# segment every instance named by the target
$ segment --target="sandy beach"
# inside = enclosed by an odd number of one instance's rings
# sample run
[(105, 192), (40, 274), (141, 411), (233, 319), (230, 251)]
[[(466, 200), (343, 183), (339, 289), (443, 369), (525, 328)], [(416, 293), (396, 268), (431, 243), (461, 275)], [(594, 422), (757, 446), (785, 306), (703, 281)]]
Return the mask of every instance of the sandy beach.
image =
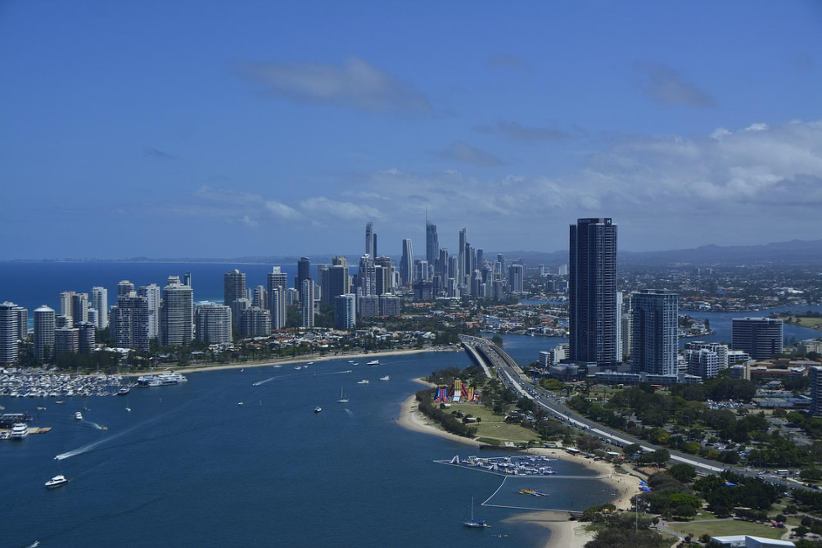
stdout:
[(139, 375), (155, 373), (166, 370), (172, 370), (182, 373), (190, 373), (225, 370), (305, 363), (309, 361), (318, 362), (345, 359), (376, 359), (384, 357), (410, 355), (429, 352), (456, 352), (461, 351), (461, 347), (436, 346), (420, 349), (412, 349), (377, 351), (365, 353), (361, 352), (354, 353), (324, 354), (308, 354), (286, 358), (224, 364), (180, 366), (173, 364), (164, 364), (153, 369), (147, 370), (128, 371), (127, 375)]
[[(639, 478), (635, 476), (616, 472), (614, 465), (604, 461), (587, 458), (581, 455), (573, 455), (561, 449), (539, 448), (527, 449), (528, 453), (543, 455), (580, 464), (592, 471), (615, 490), (610, 502), (620, 509), (627, 510), (631, 508), (631, 498), (639, 492)], [(550, 536), (544, 548), (581, 548), (587, 542), (593, 538), (593, 534), (585, 530), (586, 524), (568, 520), (569, 514), (562, 512), (527, 512), (504, 520), (511, 523), (524, 522), (538, 525), (550, 530)], [(413, 394), (403, 402), (397, 422), (400, 426), (410, 430), (436, 436), (470, 446), (479, 447), (479, 442), (446, 432), (419, 411)], [(433, 387), (434, 385), (417, 378), (418, 383)]]

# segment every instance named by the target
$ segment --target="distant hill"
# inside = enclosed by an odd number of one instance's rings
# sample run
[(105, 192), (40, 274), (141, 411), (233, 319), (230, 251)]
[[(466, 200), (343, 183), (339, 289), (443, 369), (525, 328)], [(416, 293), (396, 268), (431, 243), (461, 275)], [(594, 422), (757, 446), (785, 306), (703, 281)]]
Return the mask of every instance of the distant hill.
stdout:
[[(731, 246), (706, 245), (695, 248), (663, 251), (636, 252), (620, 250), (618, 256), (619, 262), (626, 265), (639, 265), (658, 266), (683, 264), (729, 266), (778, 264), (787, 265), (822, 265), (822, 240), (793, 240), (785, 242), (777, 242), (757, 245)], [(503, 252), (508, 262), (519, 258), (529, 266), (541, 264), (556, 266), (568, 262), (568, 251), (543, 252), (523, 251)], [(495, 256), (496, 252), (488, 255)]]

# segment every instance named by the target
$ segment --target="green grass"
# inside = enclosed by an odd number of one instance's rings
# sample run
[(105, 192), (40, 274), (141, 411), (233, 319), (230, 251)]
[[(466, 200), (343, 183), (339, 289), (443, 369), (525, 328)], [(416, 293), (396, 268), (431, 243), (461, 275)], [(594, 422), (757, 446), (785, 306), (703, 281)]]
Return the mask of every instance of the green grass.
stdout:
[(759, 536), (768, 538), (777, 539), (781, 538), (786, 531), (782, 529), (773, 528), (768, 526), (755, 523), (737, 520), (717, 520), (679, 523), (671, 522), (668, 523), (669, 528), (684, 534), (690, 533), (698, 537), (703, 534), (707, 534), (712, 536), (745, 535)]
[(791, 322), (810, 329), (822, 330), (822, 317), (794, 316), (788, 316), (786, 320)]
[(481, 421), (472, 425), (477, 427), (477, 436), (480, 438), (488, 438), (487, 443), (495, 444), (492, 440), (519, 442), (526, 442), (538, 440), (539, 436), (533, 431), (517, 424), (509, 424), (504, 422), (504, 416), (496, 415), (491, 410), (480, 404), (452, 404), (451, 408), (446, 411), (448, 412), (457, 410), (467, 415), (478, 417)]

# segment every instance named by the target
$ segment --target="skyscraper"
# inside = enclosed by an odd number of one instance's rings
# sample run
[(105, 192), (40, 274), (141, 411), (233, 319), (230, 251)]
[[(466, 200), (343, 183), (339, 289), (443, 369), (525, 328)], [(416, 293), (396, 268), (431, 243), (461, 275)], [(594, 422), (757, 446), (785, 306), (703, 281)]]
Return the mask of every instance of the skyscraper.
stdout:
[(347, 260), (343, 257), (335, 257), (332, 264), (325, 273), (326, 278), (323, 282), (322, 300), (324, 304), (333, 305), (336, 297), (350, 292), (349, 279), (349, 270), (347, 264)]
[(815, 417), (822, 416), (822, 367), (815, 366), (809, 368), (809, 374), (811, 401), (810, 414)]
[(521, 294), (524, 289), (524, 268), (522, 264), (512, 264), (509, 268), (509, 287), (512, 294)]
[(151, 333), (150, 335), (151, 318), (148, 297), (139, 295), (132, 290), (130, 293), (118, 296), (117, 303), (111, 310), (111, 333), (117, 347), (133, 349), (139, 352), (148, 352), (150, 344)]
[(373, 230), (373, 223), (369, 221), (366, 225), (365, 236), (365, 249), (364, 253), (372, 257), (376, 257), (376, 235)]
[(302, 281), (300, 296), (302, 327), (309, 328), (314, 328), (314, 282), (309, 278)]
[(18, 320), (17, 305), (11, 302), (5, 301), (0, 304), (0, 365), (12, 365), (16, 363), (18, 359), (18, 337), (19, 333)]
[(163, 289), (163, 299), (160, 312), (161, 344), (165, 346), (177, 346), (188, 345), (193, 339), (193, 291), (191, 287), (182, 284), (178, 276), (169, 276), (167, 285)]
[(376, 285), (376, 270), (373, 256), (363, 255), (360, 260), (357, 278), (358, 293), (361, 295), (376, 295), (377, 288)]
[(78, 326), (79, 338), (78, 349), (80, 353), (90, 353), (95, 348), (96, 336), (96, 325), (90, 321), (88, 322), (81, 322)]
[(55, 319), (56, 315), (54, 310), (44, 305), (34, 310), (34, 350), (35, 358), (40, 362), (47, 362), (51, 357), (54, 351), (55, 337)]
[[(202, 303), (197, 306), (195, 315), (196, 319), (196, 336), (198, 341), (208, 344), (224, 344), (232, 342), (232, 310), (230, 306), (213, 303)], [(242, 299), (236, 299), (231, 303), (237, 303)]]
[(664, 375), (677, 375), (678, 304), (678, 294), (653, 290), (644, 290), (632, 296), (632, 343), (631, 362), (633, 371)]
[(467, 240), (467, 228), (462, 228), (459, 232), (459, 239), (457, 272), (452, 274), (458, 281), (458, 283), (461, 287), (466, 285), (466, 277), (467, 273), (466, 268), (466, 258), (465, 256)]
[(437, 230), (437, 226), (434, 224), (429, 222), (426, 216), (426, 259), (429, 264), (434, 264), (438, 256), (439, 248), (439, 244)]
[(73, 293), (71, 299), (71, 315), (73, 322), (75, 325), (81, 322), (86, 322), (88, 319), (88, 310), (89, 306), (88, 295), (87, 293)]
[(252, 299), (252, 305), (259, 308), (268, 310), (268, 294), (265, 286), (257, 285), (254, 289)]
[(97, 310), (97, 320), (96, 327), (99, 329), (104, 329), (108, 327), (109, 323), (108, 289), (104, 287), (94, 286), (91, 291), (91, 303), (93, 308)]
[(60, 315), (66, 318), (72, 319), (73, 304), (72, 299), (75, 291), (64, 291), (59, 294), (60, 310)]
[(779, 319), (760, 317), (752, 317), (748, 318), (732, 318), (732, 349), (741, 350), (749, 354), (752, 359), (768, 359), (783, 353), (783, 321)]
[(257, 306), (253, 306), (244, 312), (240, 322), (240, 335), (245, 338), (268, 337), (271, 333), (272, 328), (270, 311), (264, 308)]
[[(285, 325), (278, 327), (275, 326), (275, 310), (271, 303), (273, 298), (272, 293), (278, 286), (283, 293), (288, 288), (287, 275), (286, 273), (282, 271), (280, 266), (274, 266), (271, 272), (267, 274), (267, 281), (268, 307), (271, 312), (272, 318), (272, 326), (276, 329), (282, 328)], [(283, 301), (283, 307), (285, 304), (283, 299)]]
[(298, 270), (297, 275), (295, 279), (295, 288), (300, 292), (303, 285), (303, 281), (307, 279), (311, 279), (310, 270), (310, 258), (306, 257), (301, 257), (298, 262)]
[(118, 282), (117, 289), (117, 296), (126, 295), (134, 291), (135, 287), (133, 283), (127, 280), (123, 280)]
[(278, 330), (283, 329), (286, 325), (287, 316), (286, 295), (286, 289), (278, 285), (269, 290), (269, 295), (271, 319), (271, 326), (273, 330)]
[(55, 356), (59, 356), (69, 354), (75, 354), (79, 352), (79, 328), (75, 327), (64, 327), (55, 329), (55, 333), (54, 352)]
[(616, 277), (617, 227), (610, 218), (585, 218), (570, 226), (569, 320), (570, 326), (570, 359), (579, 362), (592, 362), (605, 367), (612, 367), (617, 363), (616, 346)]
[(355, 294), (350, 293), (336, 296), (334, 300), (335, 308), (335, 327), (338, 329), (349, 330), (356, 328), (356, 317), (357, 313), (356, 306), (357, 299)]
[(138, 291), (138, 295), (146, 298), (148, 309), (148, 327), (149, 339), (158, 339), (160, 330), (160, 307), (162, 298), (161, 289), (157, 284), (148, 284), (150, 285), (140, 287)]
[(246, 282), (246, 274), (235, 269), (224, 274), (224, 295), (223, 304), (230, 307), (235, 300), (247, 297)]
[(411, 239), (402, 239), (402, 255), (399, 268), (400, 272), (400, 278), (402, 286), (406, 288), (409, 288), (413, 282), (413, 251)]

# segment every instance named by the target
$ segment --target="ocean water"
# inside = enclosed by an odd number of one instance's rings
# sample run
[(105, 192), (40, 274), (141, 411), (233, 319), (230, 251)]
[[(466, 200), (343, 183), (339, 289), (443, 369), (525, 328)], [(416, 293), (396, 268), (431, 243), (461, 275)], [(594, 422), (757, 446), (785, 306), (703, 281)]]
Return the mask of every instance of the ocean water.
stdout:
[[(26, 410), (36, 417), (33, 424), (54, 427), (49, 434), (31, 436), (20, 442), (0, 441), (0, 491), (5, 502), (0, 546), (26, 546), (39, 539), (41, 546), (325, 546), (429, 546), (445, 542), (450, 546), (541, 546), (548, 533), (541, 527), (503, 523), (518, 510), (480, 506), (502, 483), (498, 476), (437, 464), (432, 461), (478, 453), (475, 448), (426, 434), (408, 431), (396, 424), (401, 402), (420, 387), (411, 380), (441, 367), (470, 365), (466, 354), (454, 352), (385, 357), (379, 367), (354, 366), (344, 360), (321, 362), (299, 371), (290, 365), (188, 374), (190, 382), (174, 387), (136, 388), (126, 397), (69, 399), (61, 406), (52, 399), (0, 399), (9, 412)], [(548, 508), (582, 509), (611, 499), (612, 489), (599, 480), (542, 479), (536, 487), (551, 495), (540, 499), (516, 494), (521, 482), (504, 485), (493, 501), (498, 504)], [(464, 529), (472, 496), (476, 501), (476, 517), (488, 519), (494, 527), (483, 531)], [(560, 475), (591, 475), (577, 463), (560, 461), (554, 467)], [(57, 473), (71, 478), (68, 486), (49, 492), (42, 484)], [(341, 386), (351, 401), (345, 405), (337, 403)], [(85, 422), (74, 421), (73, 413), (82, 408)], [(317, 416), (312, 411), (317, 404), (325, 409)], [(390, 374), (389, 383), (377, 380)]]

